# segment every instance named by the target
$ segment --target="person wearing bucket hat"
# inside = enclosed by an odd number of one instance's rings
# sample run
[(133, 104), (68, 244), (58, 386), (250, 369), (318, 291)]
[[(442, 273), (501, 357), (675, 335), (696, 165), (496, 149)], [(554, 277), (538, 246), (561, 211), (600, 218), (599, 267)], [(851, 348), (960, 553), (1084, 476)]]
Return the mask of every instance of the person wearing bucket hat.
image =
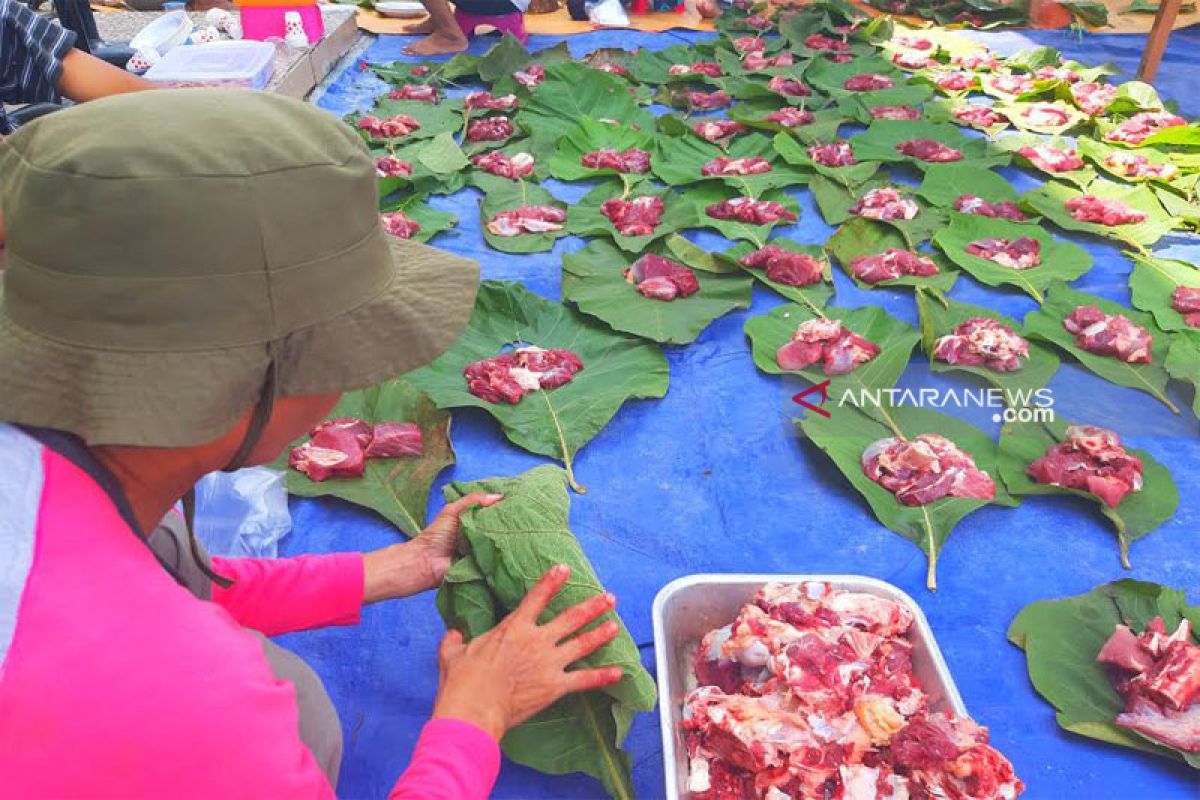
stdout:
[[(8, 219), (9, 261), (0, 285), (0, 769), (6, 795), (16, 797), (331, 797), (340, 759), (340, 727), (320, 681), (299, 659), (265, 638), (282, 632), (357, 622), (362, 604), (414, 594), (439, 583), (455, 550), (459, 514), (470, 505), (503, 502), (499, 496), (472, 495), (446, 507), (420, 536), (380, 551), (278, 559), (209, 559), (172, 509), (204, 473), (270, 461), (329, 412), (341, 392), (387, 379), (433, 359), (453, 343), (469, 316), (478, 274), (474, 263), (385, 234), (379, 223), (374, 165), (361, 138), (333, 117), (297, 101), (243, 90), (189, 89), (116, 96), (44, 117), (0, 142), (0, 199)], [(499, 737), (567, 693), (606, 686), (621, 678), (618, 668), (567, 669), (616, 634), (614, 622), (578, 632), (614, 606), (610, 595), (599, 595), (540, 625), (539, 618), (570, 572), (558, 566), (498, 628), (467, 643), (451, 631), (439, 651), (440, 690), (409, 767), (391, 790), (394, 798), (482, 798), (489, 793), (499, 768)]]

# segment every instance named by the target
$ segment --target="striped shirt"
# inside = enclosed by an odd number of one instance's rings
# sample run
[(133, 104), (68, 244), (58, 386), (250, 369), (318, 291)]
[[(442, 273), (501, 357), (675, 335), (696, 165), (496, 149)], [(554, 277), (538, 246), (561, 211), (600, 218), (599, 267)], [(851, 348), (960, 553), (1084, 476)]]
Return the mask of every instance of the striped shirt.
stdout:
[(2, 105), (55, 101), (59, 99), (57, 86), (62, 70), (62, 62), (74, 43), (75, 34), (39, 15), (17, 0), (0, 0), (0, 136), (11, 132), (13, 127), (4, 113)]

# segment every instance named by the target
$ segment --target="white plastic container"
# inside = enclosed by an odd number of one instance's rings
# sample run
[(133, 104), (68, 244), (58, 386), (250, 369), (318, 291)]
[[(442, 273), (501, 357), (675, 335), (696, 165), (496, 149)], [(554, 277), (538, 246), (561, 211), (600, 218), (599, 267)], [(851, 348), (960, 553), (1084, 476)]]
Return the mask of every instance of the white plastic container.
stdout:
[(244, 40), (240, 41), (225, 41), (175, 48), (144, 74), (146, 79), (168, 87), (242, 87), (256, 89), (264, 89), (274, 75), (276, 48), (272, 43)]
[(136, 52), (142, 52), (152, 50), (162, 57), (188, 40), (195, 26), (185, 11), (172, 11), (156, 19), (137, 33), (129, 43), (129, 47)]

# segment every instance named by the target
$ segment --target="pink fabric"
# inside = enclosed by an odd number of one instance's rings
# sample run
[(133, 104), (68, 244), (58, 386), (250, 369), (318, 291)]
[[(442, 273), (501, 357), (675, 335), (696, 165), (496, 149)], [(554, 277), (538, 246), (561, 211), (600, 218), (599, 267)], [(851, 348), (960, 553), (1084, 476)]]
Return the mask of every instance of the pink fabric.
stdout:
[[(401, 777), (389, 796), (389, 800), (429, 800), (433, 798), (453, 798), (457, 800), (484, 800), (489, 794), (498, 774), (500, 763), (499, 747), (491, 736), (470, 723), (454, 719), (441, 718), (432, 720), (425, 725), (417, 744), (410, 767)], [(473, 765), (473, 769), (463, 769), (464, 763)]]
[[(127, 526), (106, 494), (83, 472), (59, 455), (43, 450), (44, 479), (33, 562), (19, 608), (15, 632), (0, 679), (0, 795), (28, 800), (36, 798), (333, 798), (333, 790), (299, 735), (294, 685), (275, 679), (258, 638), (239, 622), (270, 632), (357, 620), (363, 587), (362, 556), (311, 557), (277, 562), (218, 560), (215, 567), (240, 585), (218, 593), (217, 602), (202, 602), (174, 582)], [(420, 748), (402, 782), (408, 797), (446, 797), (438, 787), (464, 785), (483, 798), (495, 777), (496, 744), (483, 734), (436, 724), (426, 733), (437, 744)], [(448, 752), (467, 753), (471, 756), (447, 761)]]
[(526, 44), (529, 38), (524, 25), (524, 15), (519, 12), (500, 15), (478, 15), (455, 10), (455, 19), (465, 36), (469, 38), (473, 36), (477, 28), (481, 26), (491, 26), (502, 34), (506, 32), (512, 34), (521, 44)]

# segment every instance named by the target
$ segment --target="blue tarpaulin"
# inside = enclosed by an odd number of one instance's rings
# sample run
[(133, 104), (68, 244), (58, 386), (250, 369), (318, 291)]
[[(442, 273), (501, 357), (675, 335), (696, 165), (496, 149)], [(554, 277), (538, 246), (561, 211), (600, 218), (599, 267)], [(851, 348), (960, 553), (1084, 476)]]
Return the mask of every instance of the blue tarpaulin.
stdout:
[[(829, 460), (794, 433), (794, 386), (755, 370), (742, 329), (745, 320), (783, 301), (757, 286), (752, 309), (718, 319), (692, 346), (667, 348), (672, 384), (665, 400), (631, 402), (580, 454), (574, 466), (588, 494), (573, 496), (572, 526), (602, 579), (619, 598), (619, 610), (653, 671), (650, 605), (656, 592), (673, 578), (697, 572), (859, 573), (894, 582), (921, 602), (971, 714), (990, 729), (994, 745), (1010, 757), (1033, 798), (1197, 798), (1197, 773), (1182, 765), (1066, 734), (1028, 682), (1023, 655), (1004, 638), (1014, 614), (1031, 601), (1079, 593), (1125, 575), (1188, 589), (1195, 603), (1199, 564), (1200, 495), (1192, 491), (1200, 450), (1189, 390), (1173, 384), (1178, 417), (1148, 395), (1116, 386), (1067, 363), (1051, 383), (1057, 414), (1111, 427), (1167, 465), (1181, 486), (1181, 504), (1173, 520), (1132, 547), (1132, 572), (1121, 570), (1114, 532), (1090, 503), (1063, 497), (1030, 498), (1018, 509), (986, 507), (960, 522), (940, 557), (938, 592), (925, 590), (926, 558), (916, 546), (884, 528)], [(283, 637), (322, 674), (341, 716), (346, 743), (339, 793), (343, 798), (382, 798), (403, 769), (436, 693), (436, 648), (444, 630), (430, 595), (367, 608), (361, 625)], [(484, 277), (517, 281), (548, 298), (559, 298), (561, 254), (583, 247), (580, 239), (564, 239), (550, 252), (517, 257), (489, 250), (481, 237), (475, 190), (432, 200), (432, 205), (460, 216), (458, 230), (435, 240), (437, 246), (480, 260)], [(282, 544), (283, 554), (372, 549), (396, 542), (396, 531), (367, 511), (334, 500), (294, 500), (295, 530)], [(475, 410), (455, 411), (453, 434), (459, 461), (434, 488), (431, 512), (440, 506), (444, 480), (516, 474), (546, 461), (508, 444), (491, 418)], [(1085, 63), (1115, 62), (1131, 79), (1145, 36), (1023, 32), (972, 34), (1001, 53), (1048, 44)], [(1180, 31), (1174, 35), (1156, 85), (1188, 115), (1200, 115), (1200, 31)], [(499, 798), (603, 798), (600, 784), (584, 776), (549, 776), (506, 762), (494, 795)], [(1057, 232), (1086, 246), (1097, 265), (1075, 287), (1128, 304), (1129, 262), (1113, 244)], [(639, 797), (662, 797), (664, 789), (657, 715), (638, 718), (628, 740)], [(353, 64), (325, 91), (318, 104), (337, 115), (368, 108), (386, 85)], [(703, 38), (704, 34), (609, 31), (566, 38), (576, 57), (599, 47), (658, 48)], [(835, 269), (838, 306), (880, 305), (898, 318), (917, 322), (911, 290), (860, 290)], [(950, 296), (1021, 318), (1035, 306), (1025, 295), (990, 289), (963, 275)], [(832, 233), (801, 188), (802, 221), (776, 234), (820, 244)], [(916, 357), (901, 380), (901, 386), (978, 387), (961, 376), (932, 376), (924, 360)], [(363, 55), (369, 65), (401, 60), (405, 37), (379, 37)], [(1162, 241), (1157, 251), (1200, 262), (1200, 247), (1179, 236)], [(991, 409), (945, 410), (999, 435)], [(550, 181), (546, 187), (568, 203), (582, 197), (590, 186)], [(711, 249), (726, 249), (728, 241), (705, 232), (688, 237)], [(1025, 172), (1001, 170), (1021, 191), (1037, 185)], [(560, 37), (532, 38), (533, 49), (556, 45)], [(491, 37), (472, 42), (471, 52), (482, 53), (495, 41)]]

